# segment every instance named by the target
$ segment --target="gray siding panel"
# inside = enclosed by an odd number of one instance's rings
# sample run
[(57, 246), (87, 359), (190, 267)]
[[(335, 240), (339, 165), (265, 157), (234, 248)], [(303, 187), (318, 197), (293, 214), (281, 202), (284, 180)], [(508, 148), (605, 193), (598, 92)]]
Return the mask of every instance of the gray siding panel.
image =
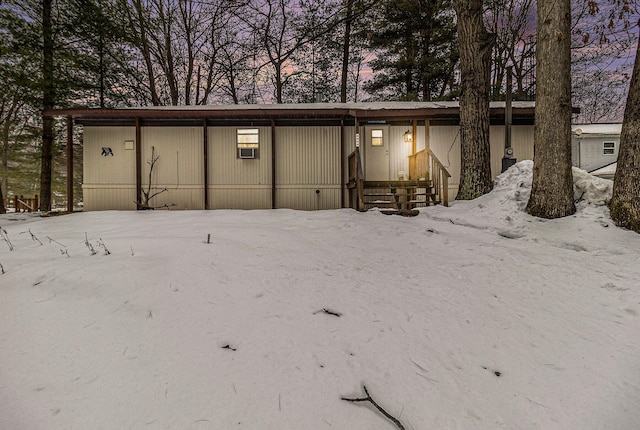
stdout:
[(326, 186), (304, 186), (296, 187), (283, 185), (277, 187), (276, 200), (277, 208), (286, 208), (300, 210), (318, 210), (337, 209), (341, 207), (340, 194), (340, 189), (338, 185)]
[(340, 127), (317, 127), (276, 127), (276, 207), (306, 210), (313, 210), (318, 208), (333, 209), (340, 207)]
[(271, 127), (243, 127), (246, 128), (260, 128), (259, 159), (237, 159), (236, 138), (236, 131), (238, 127), (208, 127), (209, 158), (209, 185), (266, 185), (271, 184)]
[(278, 127), (276, 131), (276, 152), (277, 156), (276, 173), (276, 184), (281, 185), (314, 184), (339, 184), (340, 180), (339, 173), (340, 127)]
[(152, 149), (157, 159), (151, 178), (151, 185), (152, 193), (166, 188), (168, 190), (159, 194), (151, 200), (151, 205), (157, 207), (165, 206), (175, 209), (204, 209), (204, 194), (203, 140), (203, 127), (141, 127), (143, 169), (142, 176), (143, 189), (147, 190), (149, 185), (149, 177)]
[[(83, 160), (83, 184), (91, 184), (114, 185), (135, 184), (135, 150), (125, 150), (125, 140), (135, 141), (135, 127), (84, 127)], [(102, 147), (111, 148), (113, 155), (102, 156)]]
[(271, 186), (261, 187), (249, 187), (245, 186), (229, 187), (225, 187), (220, 188), (216, 187), (209, 187), (209, 199), (211, 209), (271, 209)]
[[(452, 176), (449, 180), (450, 199), (454, 198), (458, 190), (460, 174), (460, 162), (461, 152), (458, 126), (431, 126), (430, 134), (431, 149), (446, 168)], [(514, 155), (518, 161), (533, 159), (534, 141), (534, 126), (512, 126), (512, 146), (514, 150)], [(496, 177), (501, 173), (502, 159), (504, 155), (504, 126), (490, 126), (491, 162), (492, 175)]]
[(411, 143), (404, 142), (404, 133), (408, 130), (412, 130), (412, 125), (408, 125), (404, 126), (394, 126), (390, 127), (389, 132), (390, 158), (390, 180), (398, 180), (402, 173), (406, 179), (408, 177), (409, 172), (408, 161), (408, 157), (411, 153), (412, 145)]
[(141, 127), (143, 147), (142, 155), (143, 159), (143, 184), (147, 184), (151, 159), (152, 147), (155, 147), (155, 155), (158, 159), (153, 171), (152, 183), (159, 184), (186, 185), (202, 185), (204, 176), (203, 169), (203, 131), (201, 127)]
[(83, 190), (84, 206), (83, 210), (88, 211), (113, 210), (135, 210), (136, 206), (135, 202), (136, 198), (136, 193), (135, 186), (116, 186), (102, 185), (95, 187), (84, 185)]
[[(135, 127), (84, 127), (83, 152), (83, 196), (84, 210), (88, 211), (99, 210), (128, 210), (136, 208), (135, 201), (136, 197), (135, 188), (135, 149), (125, 149), (125, 141), (135, 141)], [(103, 148), (111, 148), (112, 155), (103, 155)]]

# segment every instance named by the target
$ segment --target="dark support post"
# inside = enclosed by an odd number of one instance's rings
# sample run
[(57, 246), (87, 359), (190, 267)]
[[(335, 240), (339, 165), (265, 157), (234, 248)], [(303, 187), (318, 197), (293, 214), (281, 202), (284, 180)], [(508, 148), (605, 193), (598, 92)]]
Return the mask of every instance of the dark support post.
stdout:
[(135, 123), (135, 145), (136, 167), (136, 201), (137, 209), (140, 210), (141, 209), (142, 195), (142, 162), (141, 133), (140, 118), (136, 116)]
[(417, 120), (413, 120), (412, 125), (412, 151), (411, 155), (416, 154), (417, 150)]
[(209, 180), (208, 161), (208, 135), (207, 120), (203, 118), (203, 140), (204, 176), (204, 209), (207, 210), (209, 209), (208, 184)]
[(72, 116), (67, 116), (67, 176), (67, 212), (73, 212), (73, 208), (74, 198), (73, 191), (74, 179), (73, 181), (74, 174), (74, 170), (73, 135), (73, 120)]
[(272, 193), (271, 197), (272, 202), (271, 203), (272, 209), (276, 209), (276, 140), (275, 125), (275, 121), (272, 117), (271, 122), (271, 143), (272, 149), (271, 147), (272, 155), (271, 159), (272, 165)]
[(505, 143), (504, 156), (502, 160), (502, 172), (505, 172), (510, 167), (514, 165), (517, 161), (513, 156), (513, 149), (511, 145), (512, 108), (512, 66), (508, 66), (506, 72), (506, 89), (505, 112)]
[(340, 150), (340, 196), (341, 208), (345, 208), (345, 157), (346, 159), (345, 150), (345, 131), (344, 116), (341, 119)]

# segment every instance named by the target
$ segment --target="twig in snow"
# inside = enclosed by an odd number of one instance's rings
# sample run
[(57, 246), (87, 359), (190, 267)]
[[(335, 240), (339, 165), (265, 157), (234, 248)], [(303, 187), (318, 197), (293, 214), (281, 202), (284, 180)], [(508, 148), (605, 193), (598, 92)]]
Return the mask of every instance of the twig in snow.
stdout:
[(60, 249), (61, 255), (64, 255), (68, 257), (68, 258), (70, 257), (67, 250), (65, 249)]
[(342, 314), (338, 312), (325, 308), (322, 309), (315, 312), (314, 311), (314, 315), (322, 312), (323, 313), (330, 315), (337, 316), (335, 317), (340, 317)]
[(223, 346), (222, 345), (222, 349), (228, 349), (232, 351), (236, 351), (238, 349), (232, 347), (228, 344), (227, 344)]
[(36, 241), (41, 245), (43, 245), (41, 241), (32, 233), (30, 229), (29, 228), (28, 232), (30, 235), (32, 239), (32, 240)]
[(3, 266), (0, 262), (0, 268), (1, 274), (5, 274), (5, 271)]
[(2, 239), (2, 240), (6, 242), (8, 246), (10, 251), (13, 251), (14, 249), (13, 245), (9, 239), (7, 231), (4, 228), (0, 227), (0, 236)]
[(367, 397), (361, 398), (357, 398), (353, 399), (349, 398), (341, 397), (341, 400), (352, 402), (369, 402), (381, 413), (388, 419), (394, 423), (398, 428), (400, 430), (405, 430), (405, 428), (400, 421), (391, 415), (373, 400), (368, 391), (366, 387), (363, 384), (363, 389)]
[(59, 245), (66, 248), (66, 246), (55, 240), (48, 236), (45, 237), (49, 240), (49, 243), (54, 242)]
[(88, 240), (87, 234), (85, 231), (85, 239), (84, 243), (91, 253), (91, 255), (96, 255), (97, 253), (91, 244)]
[(133, 250), (132, 246), (130, 246), (131, 252), (131, 256), (134, 256), (135, 255)]
[(98, 246), (103, 248), (105, 252), (105, 255), (109, 255), (111, 254), (110, 252), (104, 243), (101, 237), (98, 242)]

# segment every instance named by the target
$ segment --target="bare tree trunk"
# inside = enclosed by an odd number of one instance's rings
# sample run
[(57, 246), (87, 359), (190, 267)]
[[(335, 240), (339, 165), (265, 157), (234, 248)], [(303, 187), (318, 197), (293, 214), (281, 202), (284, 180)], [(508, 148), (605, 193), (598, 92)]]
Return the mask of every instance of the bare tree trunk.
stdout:
[(539, 0), (537, 4), (537, 49), (536, 53), (537, 75), (537, 96), (535, 114), (535, 138), (533, 179), (531, 195), (526, 210), (531, 215), (546, 218), (559, 218), (575, 213), (571, 159), (571, 54), (570, 50), (571, 36), (571, 15), (570, 0)]
[(4, 205), (4, 199), (3, 188), (5, 193), (8, 193), (8, 158), (9, 142), (10, 120), (10, 115), (8, 115), (3, 125), (2, 136), (3, 143), (2, 152), (2, 182), (0, 185), (0, 214), (6, 213), (6, 209)]
[(2, 187), (0, 187), (0, 214), (6, 214), (6, 209), (4, 203), (4, 198), (2, 190)]
[(613, 194), (610, 207), (611, 217), (618, 226), (624, 227), (640, 233), (640, 57), (637, 51), (628, 95), (622, 129), (616, 172), (614, 179)]
[[(54, 56), (54, 47), (52, 23), (52, 6), (53, 0), (43, 0), (43, 21), (42, 25), (43, 37), (43, 61), (42, 65), (43, 93), (43, 110), (55, 108)], [(41, 155), (40, 192), (40, 200), (39, 209), (42, 211), (51, 211), (52, 166), (54, 131), (54, 121), (52, 117), (42, 116), (43, 123)]]
[(141, 53), (147, 70), (149, 89), (150, 89), (151, 101), (154, 106), (160, 105), (160, 99), (157, 90), (156, 78), (152, 61), (147, 31), (147, 22), (144, 16), (144, 9), (140, 0), (133, 0), (133, 4), (135, 9), (137, 22), (134, 22), (133, 18), (129, 16), (129, 20), (133, 27), (138, 27), (138, 32), (137, 36), (139, 39), (137, 42), (140, 46)]
[(351, 30), (351, 24), (353, 12), (353, 0), (346, 0), (347, 4), (343, 47), (343, 54), (341, 76), (341, 92), (340, 99), (341, 103), (347, 103), (347, 98), (348, 71), (350, 52)]
[(490, 163), (489, 116), (490, 74), (491, 51), (494, 36), (487, 32), (483, 23), (483, 7), (482, 0), (454, 0), (454, 7), (457, 17), (457, 26), (460, 50), (461, 86), (460, 111), (461, 169), (459, 190), (456, 198), (460, 200), (474, 199), (492, 190), (493, 183)]

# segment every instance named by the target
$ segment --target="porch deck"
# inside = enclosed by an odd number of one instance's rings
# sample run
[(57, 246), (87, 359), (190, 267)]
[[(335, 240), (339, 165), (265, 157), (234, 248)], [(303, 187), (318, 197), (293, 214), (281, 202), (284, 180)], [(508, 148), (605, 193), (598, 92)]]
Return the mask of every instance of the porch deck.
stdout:
[(409, 180), (382, 181), (366, 181), (364, 176), (358, 148), (349, 157), (349, 180), (348, 185), (350, 207), (363, 212), (376, 206), (382, 211), (388, 213), (400, 212), (404, 213), (412, 211), (416, 207), (440, 204), (448, 205), (448, 179), (450, 175), (431, 151), (426, 149), (410, 156), (409, 161)]

